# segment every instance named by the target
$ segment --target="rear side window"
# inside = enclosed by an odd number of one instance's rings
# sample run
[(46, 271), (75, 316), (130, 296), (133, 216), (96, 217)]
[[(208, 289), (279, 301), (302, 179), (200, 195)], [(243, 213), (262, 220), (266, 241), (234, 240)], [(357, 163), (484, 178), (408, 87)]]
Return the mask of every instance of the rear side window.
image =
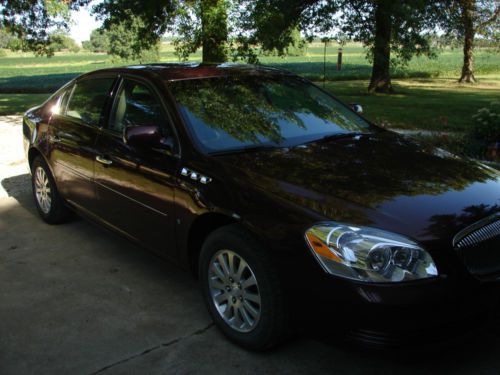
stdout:
[(79, 119), (88, 124), (95, 126), (99, 125), (103, 108), (114, 80), (114, 78), (95, 78), (76, 83), (74, 88), (66, 110), (66, 115), (73, 118)]

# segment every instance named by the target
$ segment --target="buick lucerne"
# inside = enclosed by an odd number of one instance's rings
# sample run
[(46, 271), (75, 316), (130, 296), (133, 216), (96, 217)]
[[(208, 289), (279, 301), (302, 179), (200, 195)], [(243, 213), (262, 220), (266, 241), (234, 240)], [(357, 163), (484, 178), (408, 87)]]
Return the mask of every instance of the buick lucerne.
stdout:
[(26, 112), (23, 122), (25, 148), (31, 169), (34, 201), (41, 218), (50, 224), (63, 223), (73, 211), (136, 242), (190, 271), (197, 277), (208, 309), (219, 329), (235, 343), (250, 349), (266, 349), (288, 337), (298, 321), (314, 321), (326, 329), (364, 332), (364, 338), (375, 340), (385, 334), (438, 328), (443, 324), (497, 308), (500, 292), (500, 172), (474, 161), (466, 160), (373, 125), (360, 114), (360, 106), (347, 105), (304, 78), (277, 69), (247, 65), (157, 64), (100, 70), (79, 76), (58, 90), (46, 102)]

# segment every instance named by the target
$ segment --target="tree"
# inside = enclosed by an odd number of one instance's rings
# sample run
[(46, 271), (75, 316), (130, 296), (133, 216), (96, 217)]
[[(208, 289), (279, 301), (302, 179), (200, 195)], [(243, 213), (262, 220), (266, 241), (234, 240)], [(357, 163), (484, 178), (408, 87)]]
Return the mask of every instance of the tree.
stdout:
[(57, 51), (68, 50), (75, 53), (79, 51), (80, 48), (74, 39), (64, 33), (58, 32), (50, 35), (49, 38), (50, 42), (49, 47), (52, 51)]
[(389, 69), (396, 63), (405, 64), (415, 55), (434, 55), (425, 32), (435, 28), (436, 20), (440, 19), (443, 9), (450, 0), (439, 0), (430, 2), (425, 0), (334, 0), (330, 1), (314, 0), (257, 0), (252, 6), (251, 1), (242, 1), (251, 9), (244, 14), (252, 26), (246, 29), (253, 29), (254, 43), (260, 42), (264, 49), (275, 49), (282, 50), (290, 43), (291, 31), (298, 26), (311, 37), (316, 33), (332, 33), (336, 38), (347, 37), (363, 43), (368, 48), (368, 56), (373, 63), (369, 92), (393, 92)]
[(128, 21), (129, 14), (134, 14), (144, 22), (137, 28), (138, 38), (133, 43), (132, 49), (136, 50), (147, 49), (149, 45), (154, 45), (161, 36), (168, 30), (180, 35), (174, 42), (177, 52), (181, 59), (186, 59), (192, 53), (196, 52), (199, 48), (203, 49), (203, 62), (224, 62), (227, 58), (227, 47), (228, 33), (227, 16), (228, 0), (189, 0), (185, 1), (161, 0), (144, 2), (137, 0), (105, 0), (100, 4), (94, 7), (94, 12), (104, 19), (104, 28), (109, 30), (113, 24), (118, 24)]
[(393, 89), (390, 74), (391, 67), (397, 64), (406, 65), (414, 55), (434, 56), (428, 36), (426, 32), (435, 28), (436, 19), (440, 19), (442, 10), (447, 1), (405, 0), (396, 1), (388, 0), (347, 0), (347, 11), (340, 16), (339, 25), (342, 31), (355, 40), (363, 43), (368, 49), (368, 56), (372, 61), (372, 72), (368, 91), (373, 92), (393, 93)]
[(51, 43), (49, 31), (54, 29), (67, 30), (70, 17), (70, 11), (88, 3), (89, 0), (66, 1), (56, 0), (0, 0), (0, 21), (3, 27), (22, 41), (22, 50), (28, 50), (33, 51), (37, 54), (51, 56), (54, 52), (50, 45)]
[(306, 1), (300, 0), (259, 0), (255, 1), (249, 0), (237, 0), (237, 11), (232, 16), (235, 27), (239, 31), (235, 39), (239, 45), (244, 47), (239, 50), (240, 55), (250, 54), (256, 56), (255, 47), (259, 45), (264, 53), (275, 53), (282, 56), (287, 54), (290, 47), (300, 48), (303, 38), (297, 38), (297, 31), (300, 36), (300, 30), (305, 31), (313, 28), (314, 23), (311, 14), (321, 7), (324, 13), (333, 14), (337, 11), (337, 1), (325, 1), (311, 0)]
[(92, 52), (107, 52), (109, 49), (109, 42), (108, 37), (104, 29), (94, 29), (91, 33), (88, 41), (82, 42), (82, 47)]
[(171, 30), (179, 36), (174, 39), (174, 45), (176, 49), (176, 54), (183, 60), (187, 60), (190, 54), (194, 53), (200, 48), (202, 48), (202, 62), (223, 62), (227, 60), (228, 24), (227, 8), (229, 3), (225, 0), (196, 0), (194, 1), (186, 1), (177, 8), (175, 21)]
[(203, 50), (203, 62), (222, 62), (226, 61), (226, 45), (228, 37), (226, 2), (225, 0), (202, 0), (198, 2), (201, 9), (201, 15), (202, 35), (201, 39)]
[(159, 36), (152, 44), (146, 45), (142, 45), (137, 42), (141, 31), (144, 27), (144, 21), (138, 16), (129, 13), (127, 19), (121, 22), (111, 24), (106, 34), (108, 41), (108, 53), (116, 58), (122, 59), (128, 61), (137, 60), (141, 63), (148, 62), (157, 61), (159, 57)]
[(499, 35), (500, 23), (500, 2), (497, 0), (455, 0), (447, 12), (448, 16), (444, 25), (450, 35), (458, 39), (463, 39), (463, 50), (464, 56), (461, 76), (459, 80), (460, 83), (474, 83), (476, 80), (474, 76), (473, 59), (473, 54), (476, 34), (488, 38), (497, 39)]
[(11, 48), (14, 43), (18, 42), (18, 38), (4, 28), (0, 26), (0, 49), (13, 49)]
[[(113, 25), (121, 25), (133, 29), (137, 38), (129, 39), (130, 49), (137, 53), (143, 50), (147, 50), (152, 46), (156, 45), (159, 39), (173, 23), (180, 2), (176, 0), (154, 0), (150, 1), (134, 0), (105, 0), (93, 7), (93, 12), (99, 18), (104, 21), (102, 29), (108, 31), (112, 29)], [(132, 14), (135, 19), (130, 19)], [(140, 19), (140, 22), (136, 21)]]

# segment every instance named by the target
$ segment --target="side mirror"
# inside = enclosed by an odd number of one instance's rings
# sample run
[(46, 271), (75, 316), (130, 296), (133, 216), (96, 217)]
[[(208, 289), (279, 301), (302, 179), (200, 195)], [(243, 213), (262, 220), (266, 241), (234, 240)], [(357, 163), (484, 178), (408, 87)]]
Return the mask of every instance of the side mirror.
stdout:
[(125, 128), (123, 137), (124, 143), (133, 147), (146, 149), (147, 148), (158, 151), (173, 151), (175, 146), (173, 138), (163, 136), (160, 127), (156, 126), (130, 126)]
[(141, 148), (157, 146), (160, 142), (161, 136), (160, 128), (157, 126), (129, 126), (124, 129), (123, 139), (125, 144), (129, 145), (133, 147), (137, 147)]
[(354, 103), (350, 103), (349, 105), (352, 109), (352, 110), (358, 114), (362, 114), (363, 112), (363, 107), (359, 104)]

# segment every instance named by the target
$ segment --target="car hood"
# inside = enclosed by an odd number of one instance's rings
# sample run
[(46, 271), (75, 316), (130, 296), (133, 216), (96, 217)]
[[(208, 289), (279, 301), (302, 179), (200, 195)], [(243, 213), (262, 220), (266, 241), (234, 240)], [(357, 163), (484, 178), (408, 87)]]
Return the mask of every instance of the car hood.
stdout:
[(306, 208), (325, 220), (334, 220), (361, 225), (369, 225), (401, 233), (418, 240), (448, 239), (465, 227), (487, 216), (500, 211), (500, 172), (473, 161), (459, 158), (443, 150), (425, 146), (388, 131), (384, 131), (376, 134), (320, 141), (292, 148), (237, 153), (217, 157), (223, 164), (232, 169), (231, 174), (245, 177), (249, 183), (267, 193), (272, 194)]

